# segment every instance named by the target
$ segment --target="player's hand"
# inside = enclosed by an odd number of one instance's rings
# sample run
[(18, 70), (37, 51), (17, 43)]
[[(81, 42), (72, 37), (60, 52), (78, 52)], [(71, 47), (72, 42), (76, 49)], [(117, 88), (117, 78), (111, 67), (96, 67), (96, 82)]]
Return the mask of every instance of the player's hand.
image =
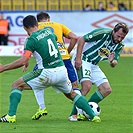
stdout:
[(27, 62), (27, 64), (23, 66), (22, 72), (25, 72), (27, 70), (28, 64)]
[(22, 71), (23, 72), (25, 72), (27, 68), (24, 64)]
[(1, 63), (0, 65), (0, 72), (1, 74), (4, 70), (4, 67)]
[(113, 52), (108, 55), (108, 59), (111, 63), (113, 61), (115, 56), (115, 52)]
[(80, 59), (76, 59), (75, 62), (75, 67), (78, 71), (81, 67), (82, 65), (82, 60)]

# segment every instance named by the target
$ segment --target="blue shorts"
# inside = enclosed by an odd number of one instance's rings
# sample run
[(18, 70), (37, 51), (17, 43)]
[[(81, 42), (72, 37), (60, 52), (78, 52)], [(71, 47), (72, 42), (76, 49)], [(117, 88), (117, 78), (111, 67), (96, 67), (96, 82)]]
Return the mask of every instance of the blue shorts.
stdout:
[(77, 76), (74, 68), (72, 64), (70, 59), (66, 60), (63, 60), (64, 63), (66, 68), (67, 68), (67, 71), (69, 79), (71, 82), (72, 83), (76, 81), (77, 81)]
[[(75, 72), (75, 70), (72, 64), (70, 59), (66, 60), (63, 60), (64, 63), (67, 70), (68, 75), (69, 79), (71, 82), (72, 83), (76, 81), (77, 81), (77, 76)], [(38, 66), (37, 63), (33, 70), (34, 72), (34, 70), (38, 69)]]

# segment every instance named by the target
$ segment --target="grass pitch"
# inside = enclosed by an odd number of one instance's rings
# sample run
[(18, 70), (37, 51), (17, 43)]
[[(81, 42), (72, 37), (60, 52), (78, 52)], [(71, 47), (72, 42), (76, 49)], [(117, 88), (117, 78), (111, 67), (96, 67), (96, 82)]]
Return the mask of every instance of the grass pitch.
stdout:
[[(132, 84), (133, 78), (132, 80), (133, 74), (133, 61), (132, 57), (121, 57), (116, 68), (110, 68), (107, 62), (100, 63), (100, 67), (105, 73), (108, 78), (112, 88), (113, 92), (100, 103), (98, 104), (101, 108), (101, 112), (100, 116), (102, 121), (99, 123), (95, 123), (86, 121), (80, 122), (71, 122), (67, 120), (72, 108), (72, 102), (66, 98), (63, 94), (57, 94), (51, 87), (45, 90), (45, 100), (48, 112), (48, 115), (43, 117), (39, 120), (31, 120), (32, 115), (35, 113), (38, 108), (33, 92), (34, 91), (23, 91), (22, 98), (17, 111), (17, 122), (12, 124), (8, 123), (0, 123), (0, 133), (58, 133), (133, 133), (133, 113), (132, 108), (133, 110)], [(0, 74), (0, 116), (6, 114), (8, 110), (9, 101), (9, 97), (11, 89), (11, 85), (15, 80), (23, 75), (22, 68), (5, 72)], [(6, 64), (20, 57), (0, 57), (0, 63)], [(35, 60), (31, 58), (29, 67), (27, 71), (31, 71), (35, 64)], [(86, 97), (88, 99), (92, 93), (97, 89), (94, 85), (89, 93)]]

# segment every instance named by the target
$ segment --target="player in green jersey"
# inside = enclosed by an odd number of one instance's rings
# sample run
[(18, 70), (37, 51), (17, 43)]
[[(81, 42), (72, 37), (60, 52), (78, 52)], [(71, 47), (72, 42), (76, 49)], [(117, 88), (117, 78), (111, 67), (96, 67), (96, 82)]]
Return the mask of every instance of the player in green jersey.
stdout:
[[(38, 69), (36, 70), (23, 75), (23, 76), (16, 80), (12, 85), (12, 90), (10, 94), (10, 101), (8, 113), (0, 118), (0, 122), (7, 122), (12, 123), (16, 122), (16, 113), (18, 105), (21, 99), (22, 91), (25, 90), (39, 90), (44, 89), (50, 86), (51, 86), (57, 91), (63, 92), (65, 96), (73, 101), (76, 106), (84, 110), (90, 117), (91, 115), (91, 120), (94, 122), (101, 122), (100, 118), (96, 116), (96, 115), (88, 104), (84, 97), (77, 94), (73, 91), (72, 86), (69, 79), (68, 78), (67, 70), (65, 67), (59, 51), (58, 48), (56, 40), (56, 36), (49, 30), (43, 29), (45, 30), (38, 30), (38, 25), (37, 21), (35, 17), (31, 15), (27, 15), (23, 20), (23, 24), (24, 28), (29, 36), (26, 41), (25, 44), (24, 48), (24, 52), (21, 58), (18, 59), (11, 63), (4, 65), (0, 64), (0, 73), (4, 72), (5, 71), (14, 69), (27, 65), (32, 53), (35, 58), (38, 65)], [(42, 60), (38, 62), (38, 57), (41, 57)]]
[[(48, 29), (52, 31), (57, 37), (57, 41), (58, 47), (59, 50), (68, 73), (69, 80), (70, 80), (72, 84), (72, 88), (77, 90), (78, 89), (78, 85), (77, 76), (74, 68), (71, 62), (70, 55), (70, 53), (75, 46), (77, 42), (78, 38), (70, 29), (63, 24), (51, 21), (50, 20), (50, 15), (47, 13), (43, 11), (40, 11), (36, 16), (36, 17), (38, 21), (38, 29)], [(48, 112), (46, 108), (44, 96), (44, 90), (36, 91), (35, 89), (34, 94), (35, 95), (38, 105), (39, 105), (39, 109), (37, 111), (32, 117), (33, 120), (37, 120), (41, 118), (42, 116), (47, 115)], [(68, 47), (66, 47), (64, 42), (64, 38), (66, 38), (70, 40), (70, 43)], [(68, 118), (71, 119), (74, 121), (77, 120), (72, 117)], [(37, 65), (36, 65), (34, 69), (37, 69)], [(41, 61), (41, 58), (40, 59)]]
[[(78, 43), (76, 56), (75, 59), (75, 69), (76, 67), (78, 77), (82, 87), (81, 90), (82, 95), (86, 96), (86, 95), (90, 90), (93, 83), (96, 87), (97, 85), (98, 90), (92, 94), (92, 95), (88, 100), (88, 102), (94, 102), (98, 103), (104, 99), (106, 97), (112, 92), (112, 89), (109, 83), (107, 78), (98, 65), (99, 62), (107, 59), (111, 67), (115, 67), (120, 56), (120, 52), (121, 52), (124, 45), (122, 41), (128, 33), (129, 29), (127, 25), (125, 23), (121, 22), (117, 24), (116, 24), (114, 28), (113, 29), (103, 28), (99, 28), (92, 31), (85, 35), (80, 38)], [(80, 114), (78, 119), (84, 120), (84, 117), (81, 112), (77, 112)], [(74, 107), (70, 115), (70, 116), (75, 115), (76, 111), (76, 107), (75, 109)]]

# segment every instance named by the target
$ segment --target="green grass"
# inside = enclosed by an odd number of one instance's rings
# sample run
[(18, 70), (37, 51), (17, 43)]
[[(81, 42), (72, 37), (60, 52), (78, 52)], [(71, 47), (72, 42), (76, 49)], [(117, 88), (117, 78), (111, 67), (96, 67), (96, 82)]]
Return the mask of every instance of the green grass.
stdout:
[[(46, 104), (48, 111), (48, 116), (44, 117), (37, 121), (31, 120), (31, 116), (35, 113), (38, 107), (34, 96), (32, 91), (24, 91), (22, 97), (21, 101), (18, 108), (17, 115), (17, 122), (12, 124), (6, 123), (0, 123), (0, 133), (31, 133), (29, 132), (36, 133), (133, 133), (133, 125), (132, 121), (133, 117), (133, 110), (132, 112), (133, 107), (132, 88), (133, 90), (132, 84), (132, 80), (133, 61), (132, 57), (121, 57), (118, 64), (117, 68), (110, 68), (107, 62), (100, 63), (100, 66), (103, 70), (108, 78), (112, 88), (113, 92), (98, 105), (101, 107), (101, 112), (100, 116), (102, 121), (101, 123), (95, 123), (86, 121), (82, 122), (71, 122), (67, 120), (70, 113), (71, 112), (72, 102), (66, 98), (63, 94), (58, 94), (51, 88), (45, 89), (45, 98)], [(9, 97), (12, 83), (18, 78), (23, 75), (22, 68), (5, 72), (0, 74), (0, 116), (4, 115), (8, 111)], [(9, 63), (19, 57), (0, 57), (0, 63), (5, 63), (3, 64)], [(29, 67), (27, 71), (31, 71), (35, 63), (31, 58)], [(92, 93), (97, 89), (93, 86), (86, 98), (89, 98)]]

